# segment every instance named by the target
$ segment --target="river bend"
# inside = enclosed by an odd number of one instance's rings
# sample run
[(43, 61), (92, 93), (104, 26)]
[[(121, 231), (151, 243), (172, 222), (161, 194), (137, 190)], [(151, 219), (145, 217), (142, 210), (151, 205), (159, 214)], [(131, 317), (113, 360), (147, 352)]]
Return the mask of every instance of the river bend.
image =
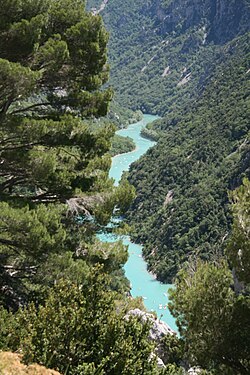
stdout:
[[(142, 246), (131, 242), (129, 236), (123, 236), (122, 239), (123, 243), (128, 246), (129, 255), (129, 259), (125, 265), (125, 273), (131, 284), (131, 295), (135, 297), (139, 296), (143, 297), (146, 308), (150, 311), (155, 311), (158, 317), (170, 326), (172, 329), (177, 330), (175, 322), (167, 307), (168, 299), (168, 290), (172, 285), (162, 283), (156, 280), (152, 274), (147, 271), (147, 265), (142, 256)], [(126, 153), (118, 155), (112, 158), (112, 165), (110, 171), (110, 177), (115, 178), (115, 186), (119, 183), (122, 173), (129, 170), (129, 166), (147, 151), (151, 147), (156, 143), (140, 136), (141, 129), (151, 122), (158, 118), (157, 116), (149, 115), (145, 114), (142, 120), (129, 126), (128, 128), (117, 131), (116, 134), (126, 137), (127, 136), (131, 137), (134, 141), (136, 145), (136, 150)], [(108, 242), (113, 242), (115, 237), (105, 234), (97, 236), (103, 241)]]

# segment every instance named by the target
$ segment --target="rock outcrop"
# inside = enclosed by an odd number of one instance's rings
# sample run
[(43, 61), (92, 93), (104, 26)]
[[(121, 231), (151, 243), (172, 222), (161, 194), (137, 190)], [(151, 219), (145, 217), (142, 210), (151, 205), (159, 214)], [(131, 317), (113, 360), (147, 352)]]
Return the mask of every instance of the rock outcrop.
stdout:
[(168, 355), (163, 348), (162, 340), (163, 340), (165, 336), (170, 335), (176, 335), (177, 333), (173, 330), (164, 322), (156, 318), (153, 314), (142, 311), (139, 308), (129, 311), (125, 317), (125, 319), (129, 319), (129, 317), (134, 316), (139, 318), (144, 323), (150, 322), (151, 326), (149, 333), (149, 339), (156, 343), (156, 348), (155, 353), (152, 353), (152, 356), (156, 356), (158, 367), (165, 367), (165, 363), (167, 363)]
[(249, 30), (250, 26), (250, 10), (248, 0), (172, 0), (167, 3), (160, 0), (148, 2), (146, 3), (144, 9), (144, 13), (150, 12), (155, 19), (155, 25), (159, 33), (163, 34), (175, 32), (175, 33), (182, 34), (186, 32), (189, 28), (198, 27), (201, 25), (205, 26), (207, 35), (207, 42), (211, 41), (218, 44), (222, 44)]

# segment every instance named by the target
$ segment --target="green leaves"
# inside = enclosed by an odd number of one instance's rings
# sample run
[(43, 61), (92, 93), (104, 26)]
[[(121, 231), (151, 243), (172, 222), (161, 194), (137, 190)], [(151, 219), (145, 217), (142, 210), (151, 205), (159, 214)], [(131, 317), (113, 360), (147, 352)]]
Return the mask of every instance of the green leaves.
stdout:
[(233, 282), (232, 274), (225, 261), (218, 264), (210, 264), (199, 261), (188, 265), (180, 271), (176, 280), (176, 288), (171, 290), (170, 299), (171, 301), (169, 306), (172, 313), (177, 319), (177, 323), (183, 340), (185, 345), (185, 353), (189, 361), (193, 364), (198, 365), (204, 368), (218, 370), (218, 375), (222, 371), (227, 371), (234, 374), (246, 374), (249, 370), (249, 342), (248, 333), (250, 328), (249, 321), (249, 317), (250, 305), (248, 296), (237, 296), (232, 288)]
[(231, 238), (228, 247), (227, 254), (232, 265), (235, 269), (238, 279), (248, 285), (250, 284), (250, 182), (246, 178), (242, 180), (244, 184), (230, 194), (231, 199), (233, 203), (232, 207), (234, 220), (233, 225), (233, 230)]
[(114, 293), (106, 289), (109, 284), (109, 278), (100, 273), (100, 269), (94, 268), (92, 275), (89, 275), (87, 285), (81, 288), (72, 283), (60, 281), (50, 293), (44, 305), (36, 309), (33, 304), (18, 312), (17, 319), (19, 326), (19, 338), (25, 361), (30, 362), (37, 362), (70, 374), (78, 374), (85, 370), (90, 374), (135, 375), (141, 374), (150, 375), (157, 373), (154, 360), (149, 360), (154, 345), (147, 340), (149, 326), (133, 318), (126, 320), (116, 312), (114, 301)]
[(1, 112), (5, 114), (8, 109), (10, 105), (18, 99), (22, 100), (26, 99), (30, 94), (36, 90), (36, 86), (38, 81), (41, 77), (41, 73), (32, 71), (30, 68), (25, 67), (18, 63), (14, 63), (0, 58), (0, 87), (1, 91), (0, 104), (0, 108)]
[(101, 243), (97, 241), (87, 249), (86, 259), (92, 264), (103, 264), (103, 270), (109, 274), (118, 270), (120, 270), (123, 265), (127, 262), (128, 258), (128, 252), (124, 245), (120, 242), (110, 243)]
[[(203, 264), (200, 261), (192, 270), (192, 264), (180, 272), (176, 281), (176, 289), (172, 290), (171, 297), (177, 304), (171, 305), (171, 309), (174, 315), (177, 319), (177, 323), (180, 330), (181, 335), (188, 334), (192, 326), (192, 331), (197, 333), (204, 329), (202, 335), (205, 342), (211, 334), (211, 339), (219, 341), (219, 338), (214, 336), (216, 330), (219, 333), (218, 328), (222, 326), (230, 318), (232, 311), (232, 305), (234, 301), (234, 294), (230, 287), (232, 283), (232, 277), (225, 264), (220, 266), (216, 266), (212, 264)], [(180, 309), (182, 313), (177, 313)], [(208, 336), (206, 339), (206, 333)], [(190, 342), (192, 341), (190, 337)]]
[(22, 62), (27, 66), (28, 60), (35, 51), (40, 42), (42, 35), (42, 30), (45, 23), (45, 16), (40, 14), (33, 17), (30, 21), (23, 19), (19, 22), (13, 24), (7, 32), (1, 34), (1, 43), (2, 43), (0, 51), (1, 55), (7, 59), (14, 62)]
[(33, 209), (31, 209), (27, 206), (23, 208), (12, 206), (6, 202), (0, 202), (0, 226), (1, 230), (0, 241), (0, 256), (1, 260), (0, 271), (0, 283), (2, 292), (1, 299), (1, 303), (5, 306), (14, 308), (28, 298), (32, 289), (32, 284), (30, 281), (35, 279), (37, 273), (41, 272), (49, 257), (63, 250), (66, 236), (66, 231), (61, 221), (62, 215), (66, 210), (65, 206), (44, 205), (40, 205)]
[[(70, 56), (72, 62), (77, 69), (72, 72), (79, 83), (81, 82), (86, 88), (87, 81), (90, 77), (100, 73), (106, 61), (106, 47), (108, 39), (108, 34), (104, 29), (101, 18), (98, 16), (96, 17), (90, 14), (86, 14), (84, 18), (79, 22), (67, 30), (66, 35), (66, 40), (69, 46)], [(82, 65), (82, 61), (86, 61), (86, 65)]]
[[(1, 236), (0, 241), (1, 253), (10, 263), (6, 259), (5, 261), (7, 265), (11, 266), (11, 258), (16, 256), (16, 254), (23, 255), (19, 258), (21, 263), (23, 262), (29, 264), (34, 262), (34, 257), (36, 261), (38, 265), (41, 258), (46, 258), (48, 253), (52, 251), (55, 252), (60, 248), (62, 248), (65, 237), (65, 231), (63, 228), (61, 221), (61, 215), (65, 210), (65, 206), (58, 206), (50, 205), (46, 207), (45, 205), (39, 205), (34, 209), (30, 209), (27, 207), (17, 209), (5, 202), (1, 202), (0, 218)], [(18, 267), (17, 259), (13, 268)]]
[[(250, 213), (249, 208), (249, 199), (250, 185), (248, 180), (244, 178), (242, 186), (230, 193), (233, 203), (233, 210), (234, 218), (232, 235), (228, 244), (227, 254), (234, 269), (230, 269), (225, 259), (218, 260), (212, 263), (190, 259), (183, 269), (178, 272), (174, 287), (170, 292), (170, 301), (169, 308), (176, 320), (184, 347), (184, 354), (191, 363), (212, 371), (216, 374), (226, 373), (231, 374), (248, 374), (250, 367), (250, 343), (249, 339), (250, 325), (249, 315), (250, 311), (249, 284), (249, 264), (248, 260), (249, 250), (249, 238), (248, 234)], [(169, 349), (174, 350), (174, 344)]]
[(34, 62), (33, 63), (38, 69), (43, 71), (43, 79), (50, 80), (51, 86), (57, 80), (59, 80), (59, 76), (54, 77), (53, 75), (58, 73), (59, 74), (64, 65), (68, 62), (69, 55), (68, 46), (66, 42), (61, 39), (61, 34), (57, 34), (52, 37), (54, 38), (49, 38), (38, 50), (34, 58)]
[(47, 33), (50, 35), (56, 34), (58, 32), (62, 35), (71, 27), (79, 22), (86, 17), (85, 6), (85, 1), (77, 0), (51, 0), (48, 8), (48, 16)]

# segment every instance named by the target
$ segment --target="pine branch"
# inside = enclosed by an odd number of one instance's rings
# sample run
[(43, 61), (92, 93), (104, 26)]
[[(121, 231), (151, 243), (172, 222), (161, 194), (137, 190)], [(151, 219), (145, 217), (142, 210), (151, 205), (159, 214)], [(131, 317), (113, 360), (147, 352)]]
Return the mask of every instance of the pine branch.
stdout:
[(11, 113), (10, 111), (10, 115), (11, 115), (24, 112), (31, 110), (31, 109), (43, 106), (47, 106), (52, 104), (49, 102), (43, 102), (41, 103), (37, 103), (29, 106), (25, 108), (20, 109), (12, 111)]

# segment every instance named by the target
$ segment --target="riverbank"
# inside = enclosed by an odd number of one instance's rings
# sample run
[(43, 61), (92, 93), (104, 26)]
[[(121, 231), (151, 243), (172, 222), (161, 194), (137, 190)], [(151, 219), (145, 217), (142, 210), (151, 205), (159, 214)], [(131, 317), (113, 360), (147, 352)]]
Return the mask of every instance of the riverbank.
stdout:
[[(155, 311), (158, 317), (170, 326), (173, 330), (177, 331), (175, 321), (167, 307), (168, 301), (168, 289), (172, 286), (169, 284), (164, 284), (156, 280), (155, 276), (147, 270), (147, 264), (143, 258), (142, 253), (143, 248), (140, 244), (136, 244), (132, 242), (129, 236), (123, 236), (117, 238), (121, 239), (124, 245), (128, 246), (129, 256), (128, 262), (124, 265), (125, 273), (131, 284), (131, 295), (134, 297), (142, 297), (145, 305), (148, 311)], [(141, 131), (146, 125), (160, 117), (151, 115), (144, 115), (142, 120), (129, 126), (128, 128), (119, 130), (115, 133), (122, 136), (128, 136), (133, 139), (136, 145), (136, 149), (131, 152), (118, 155), (112, 158), (112, 164), (109, 175), (115, 180), (117, 186), (124, 171), (128, 171), (131, 164), (132, 163), (137, 160), (151, 147), (156, 143), (141, 136)], [(99, 238), (103, 241), (110, 242), (114, 242), (114, 236), (103, 235)]]
[(115, 135), (112, 142), (112, 146), (110, 152), (109, 152), (112, 157), (125, 153), (127, 153), (135, 150), (136, 148), (135, 142), (129, 137), (125, 137), (115, 134)]

